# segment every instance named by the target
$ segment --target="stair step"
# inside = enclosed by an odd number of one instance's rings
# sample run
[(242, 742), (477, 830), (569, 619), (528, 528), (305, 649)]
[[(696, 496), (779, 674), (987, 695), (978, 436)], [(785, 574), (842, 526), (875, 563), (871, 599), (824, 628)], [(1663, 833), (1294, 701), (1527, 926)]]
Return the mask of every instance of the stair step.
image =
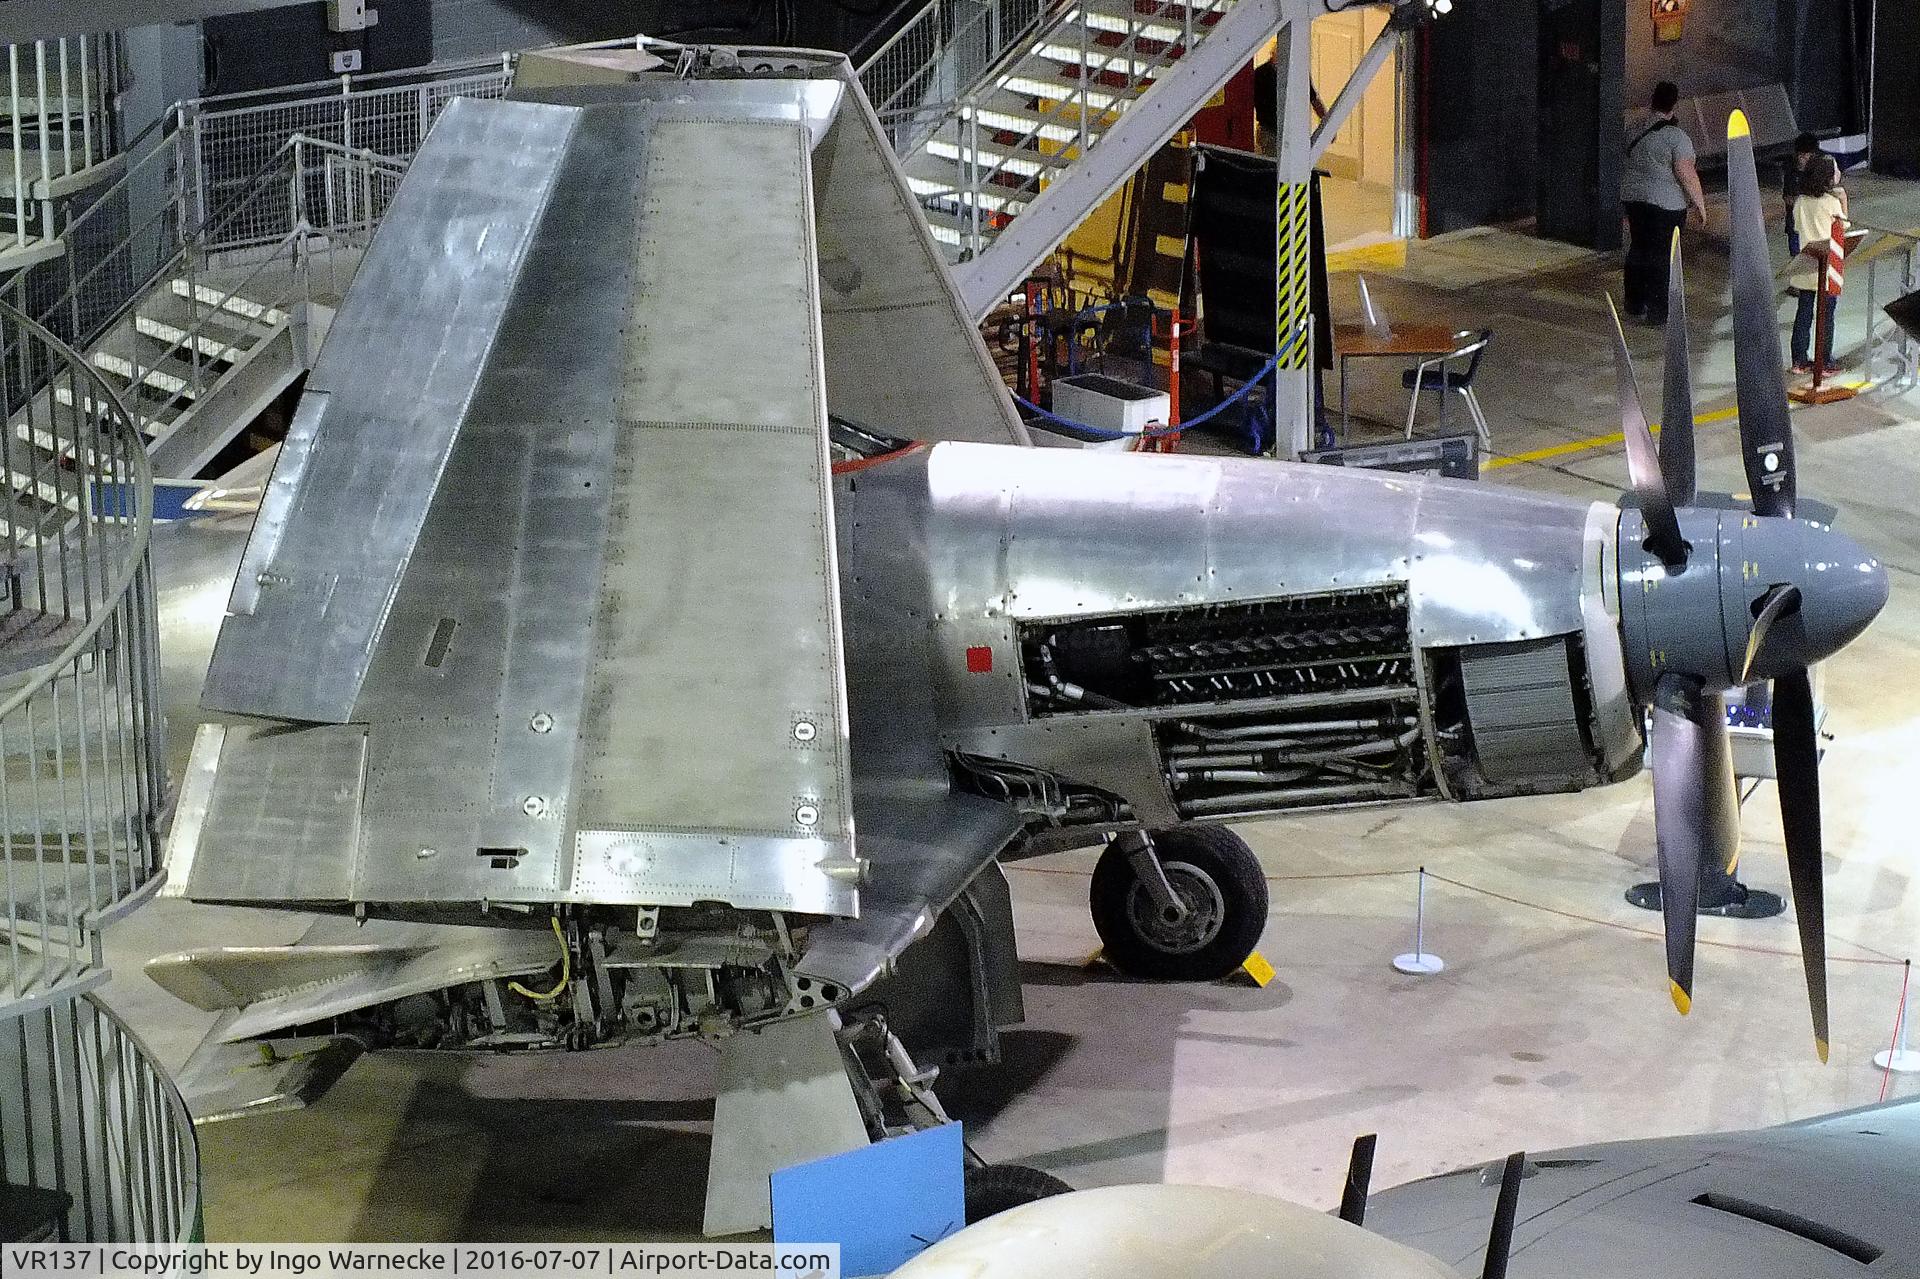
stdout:
[(167, 399), (194, 399), (205, 387), (204, 373), (199, 390), (194, 385), (194, 370), (190, 364), (173, 356), (136, 359), (106, 351), (94, 351), (88, 359), (95, 368), (112, 375), (130, 386), (137, 381), (142, 388), (158, 392)]
[[(72, 439), (64, 437), (56, 439), (53, 433), (43, 428), (32, 426), (23, 418), (14, 423), (12, 429), (13, 438), (35, 451), (42, 457), (54, 455), (70, 460), (78, 454)], [(87, 465), (97, 470), (101, 462), (101, 456), (89, 448), (87, 452)], [(16, 459), (24, 457), (24, 453), (15, 453)]]
[[(1043, 192), (1050, 180), (1080, 162), (1084, 104), (1086, 150), (1091, 150), (1126, 111), (1208, 34), (1232, 6), (1234, 0), (1194, 0), (1188, 5), (1160, 5), (1137, 0), (1081, 0), (1081, 8), (1069, 11), (1031, 41), (1028, 56), (974, 96), (974, 124), (952, 117), (922, 141), (903, 167), (935, 240), (954, 250), (972, 242), (975, 199), (982, 219), (981, 239), (991, 239)], [(958, 166), (975, 138), (987, 180), (977, 196), (957, 189), (965, 179)], [(1091, 38), (1082, 37), (1077, 24), (1083, 9)], [(1082, 39), (1091, 71), (1083, 71)]]
[[(99, 106), (79, 91), (77, 70), (70, 78), (68, 91), (63, 94), (51, 85), (43, 98), (36, 83), (23, 78), (19, 84), (17, 115), (11, 88), (0, 92), (0, 121), (16, 119), (38, 122), (44, 112), (51, 130), (60, 128), (69, 120), (76, 139), (82, 135), (81, 118), (91, 110), (98, 110)], [(95, 136), (96, 148), (102, 140), (97, 130)]]
[[(1089, 0), (1085, 5), (1089, 28), (1125, 35), (1131, 22), (1138, 37), (1166, 44), (1180, 44), (1185, 37), (1182, 15), (1177, 9), (1147, 14), (1123, 0)], [(1202, 35), (1205, 28), (1218, 21), (1226, 5), (1204, 1), (1191, 6), (1196, 39)]]
[(134, 316), (134, 326), (137, 332), (169, 349), (197, 350), (202, 356), (231, 363), (236, 362), (260, 343), (266, 336), (258, 322), (223, 308), (194, 304), (186, 298), (168, 292), (156, 296), (151, 305), (143, 305)]
[[(979, 109), (980, 127), (1010, 134), (1016, 139), (1042, 139), (1057, 143), (1077, 143), (1079, 138), (1079, 112), (1077, 100), (1052, 100), (1056, 104), (1044, 110), (1031, 105), (1032, 98), (1008, 89), (991, 95)], [(1095, 139), (1120, 118), (1121, 110), (1089, 109), (1087, 122), (1090, 139)]]
[[(150, 439), (180, 415), (169, 403), (169, 413), (146, 414), (129, 411), (141, 432)], [(23, 420), (15, 424), (16, 435), (25, 440), (30, 429), (35, 446), (51, 452), (55, 447), (52, 434), (42, 428), (32, 428)], [(89, 395), (82, 397), (87, 413), (104, 413), (110, 410), (109, 403)], [(73, 407), (74, 397), (70, 388), (62, 386), (55, 389), (54, 395), (57, 402), (66, 407)], [(63, 444), (64, 451), (71, 452), (71, 444)], [(151, 400), (141, 399), (140, 404), (151, 404)]]
[[(1067, 166), (1074, 157), (1074, 153), (1063, 151), (1048, 153), (1029, 147), (1015, 147), (991, 141), (983, 135), (977, 149), (978, 160), (983, 172), (999, 171), (1029, 177), (1041, 174), (1050, 174)], [(956, 142), (936, 138), (928, 140), (923, 149), (925, 155), (956, 163), (963, 158), (963, 148)]]
[[(980, 202), (982, 208), (994, 213), (1017, 214), (1033, 197), (1031, 193), (1017, 192), (1010, 188), (1004, 196), (990, 191), (981, 193)], [(943, 183), (909, 176), (909, 184), (916, 196), (922, 199), (943, 199), (960, 204), (960, 194), (955, 191), (951, 182)]]
[(236, 315), (274, 327), (287, 323), (290, 317), (286, 311), (236, 295), (218, 287), (206, 284), (195, 284), (187, 280), (176, 278), (170, 282), (171, 291), (177, 296), (184, 298), (192, 297), (200, 303), (229, 311)]
[(63, 509), (70, 513), (77, 513), (81, 510), (78, 495), (69, 489), (64, 491), (44, 479), (37, 479), (28, 472), (15, 470), (7, 473), (6, 478), (7, 487), (13, 494), (33, 500), (46, 510), (51, 511)]
[[(1078, 85), (1058, 78), (1047, 78), (1028, 72), (1007, 77), (1001, 84), (1002, 89), (1027, 97), (1061, 101), (1071, 98), (1077, 106), (1080, 94)], [(1088, 89), (1085, 95), (1090, 110), (1105, 111), (1124, 108), (1136, 94), (1097, 89)], [(1055, 64), (1049, 62), (1040, 65), (1051, 66)]]
[[(76, 133), (71, 146), (63, 149), (57, 137), (49, 139), (55, 144), (43, 153), (38, 147), (12, 148), (0, 147), (0, 195), (11, 199), (18, 190), (24, 190), (30, 198), (42, 198), (37, 189), (44, 180), (62, 188), (66, 181), (117, 162), (116, 158), (103, 156), (97, 153), (89, 165), (80, 137)], [(39, 130), (33, 129), (30, 134), (37, 142)], [(16, 154), (19, 168), (16, 182)]]

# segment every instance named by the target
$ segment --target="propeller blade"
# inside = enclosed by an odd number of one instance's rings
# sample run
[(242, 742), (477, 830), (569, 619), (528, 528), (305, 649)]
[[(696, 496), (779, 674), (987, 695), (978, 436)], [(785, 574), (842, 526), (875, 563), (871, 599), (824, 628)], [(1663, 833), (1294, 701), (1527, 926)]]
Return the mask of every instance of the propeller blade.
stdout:
[(1356, 1226), (1363, 1226), (1377, 1142), (1377, 1134), (1366, 1134), (1356, 1139), (1353, 1146), (1338, 1215), (1340, 1219)]
[(1506, 1279), (1511, 1259), (1513, 1238), (1517, 1220), (1518, 1196), (1521, 1182), (1525, 1176), (1526, 1164), (1524, 1152), (1516, 1152), (1508, 1157), (1504, 1163), (1480, 1279)]
[(1762, 599), (1749, 635), (1739, 679), (1743, 685), (1749, 682), (1755, 661), (1774, 625), (1783, 617), (1798, 611), (1802, 601), (1801, 593), (1798, 587), (1790, 584), (1773, 585)]
[(1823, 1063), (1829, 1056), (1829, 1027), (1824, 930), (1823, 860), (1816, 727), (1810, 677), (1804, 670), (1775, 679), (1773, 727), (1777, 779), (1789, 877), (1799, 931), (1817, 1051)]
[(1669, 567), (1684, 564), (1688, 547), (1681, 534), (1656, 447), (1641, 406), (1638, 387), (1619, 314), (1609, 296), (1608, 304), (1614, 327), (1617, 390), (1631, 486), (1649, 532), (1648, 545)]
[(1723, 698), (1689, 677), (1668, 673), (1656, 682), (1652, 711), (1652, 754), (1656, 831), (1670, 992), (1677, 1009), (1684, 1015), (1690, 1011), (1701, 865), (1711, 856), (1722, 866), (1731, 866), (1740, 854), (1737, 802)]
[(1670, 243), (1668, 322), (1665, 329), (1662, 416), (1659, 450), (1660, 467), (1671, 501), (1677, 506), (1691, 505), (1696, 495), (1696, 458), (1694, 436), (1694, 408), (1690, 380), (1690, 360), (1680, 234), (1676, 228)]
[(1731, 267), (1737, 402), (1743, 459), (1756, 514), (1792, 516), (1796, 497), (1795, 465), (1775, 304), (1775, 284), (1762, 212), (1752, 138), (1745, 114), (1735, 109), (1728, 121), (1728, 186), (1731, 211)]

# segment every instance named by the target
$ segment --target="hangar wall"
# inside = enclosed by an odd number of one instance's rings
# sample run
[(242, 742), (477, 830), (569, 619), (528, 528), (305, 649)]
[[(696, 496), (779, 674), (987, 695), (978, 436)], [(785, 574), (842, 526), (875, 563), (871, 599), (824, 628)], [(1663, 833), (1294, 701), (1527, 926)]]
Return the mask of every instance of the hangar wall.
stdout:
[(380, 21), (363, 32), (328, 31), (324, 0), (211, 19), (204, 22), (208, 93), (231, 93), (309, 81), (331, 75), (330, 55), (358, 49), (366, 72), (402, 69), (436, 61), (463, 60), (556, 43), (624, 37), (639, 31), (666, 37), (685, 35), (743, 42), (774, 41), (831, 49), (850, 49), (897, 5), (882, 4), (858, 11), (837, 6), (795, 3), (788, 15), (789, 35), (781, 40), (772, 6), (745, 0), (717, 3), (708, 0), (372, 0)]
[(1626, 27), (1626, 78), (1623, 95), (1629, 107), (1645, 107), (1657, 82), (1670, 79), (1688, 96), (1745, 88), (1783, 80), (1780, 5), (1753, 0), (1690, 0), (1683, 39), (1676, 42), (1657, 45), (1647, 4), (1632, 5)]
[(1425, 79), (1424, 161), (1428, 234), (1526, 217), (1534, 212), (1540, 86), (1536, 74), (1537, 0), (1473, 0), (1430, 26), (1418, 71)]

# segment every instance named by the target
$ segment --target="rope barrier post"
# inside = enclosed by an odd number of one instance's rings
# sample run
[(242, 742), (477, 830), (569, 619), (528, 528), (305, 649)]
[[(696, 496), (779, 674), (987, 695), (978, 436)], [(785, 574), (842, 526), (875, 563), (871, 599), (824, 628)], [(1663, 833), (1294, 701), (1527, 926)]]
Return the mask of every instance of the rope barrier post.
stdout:
[(1411, 975), (1431, 975), (1444, 971), (1445, 963), (1441, 958), (1424, 950), (1424, 900), (1427, 875), (1425, 867), (1421, 866), (1418, 871), (1417, 880), (1415, 946), (1413, 952), (1398, 955), (1392, 961), (1393, 968), (1401, 973)]
[(1872, 1059), (1874, 1065), (1884, 1072), (1879, 1100), (1885, 1101), (1891, 1073), (1920, 1073), (1920, 1051), (1909, 1049), (1910, 1006), (1908, 1000), (1911, 971), (1911, 960), (1906, 960), (1903, 965), (1899, 1010), (1897, 1011), (1894, 1034), (1889, 1048), (1875, 1054)]

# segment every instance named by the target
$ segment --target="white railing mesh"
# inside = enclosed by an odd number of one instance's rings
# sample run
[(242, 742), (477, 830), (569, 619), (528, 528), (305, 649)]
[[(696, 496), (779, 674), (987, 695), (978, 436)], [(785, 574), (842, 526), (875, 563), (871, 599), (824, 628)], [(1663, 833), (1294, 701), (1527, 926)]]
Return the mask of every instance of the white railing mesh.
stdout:
[[(201, 224), (228, 206), (281, 147), (296, 136), (404, 162), (414, 156), (439, 113), (456, 97), (503, 98), (511, 76), (499, 63), (480, 69), (454, 70), (414, 83), (355, 87), (350, 80), (331, 92), (224, 106), (215, 99), (182, 105), (181, 128), (186, 135), (181, 182), (182, 203)], [(258, 223), (229, 220), (223, 234), (237, 244), (273, 239), (274, 227), (286, 225), (287, 209), (262, 200), (249, 213)], [(228, 245), (216, 242), (202, 247), (216, 253)]]

